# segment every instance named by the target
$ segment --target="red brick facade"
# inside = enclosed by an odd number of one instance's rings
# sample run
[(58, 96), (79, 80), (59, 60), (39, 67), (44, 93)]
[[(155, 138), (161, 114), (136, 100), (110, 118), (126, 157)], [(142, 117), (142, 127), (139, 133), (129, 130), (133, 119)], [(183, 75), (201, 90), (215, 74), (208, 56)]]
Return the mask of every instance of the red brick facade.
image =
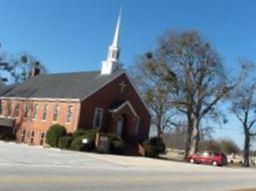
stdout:
[[(110, 131), (115, 132), (116, 130), (116, 126), (117, 120), (119, 116), (124, 114), (126, 118), (126, 123), (125, 127), (128, 134), (128, 136), (134, 136), (133, 132), (135, 132), (135, 125), (132, 121), (134, 117), (131, 113), (131, 111), (127, 111), (127, 108), (123, 108), (124, 111), (120, 111), (115, 114), (110, 114), (109, 110), (113, 104), (114, 105), (117, 102), (129, 101), (136, 112), (140, 119), (139, 118), (138, 136), (139, 141), (147, 138), (149, 133), (150, 119), (150, 115), (147, 109), (144, 105), (136, 91), (128, 78), (126, 74), (123, 74), (110, 83), (106, 84), (106, 86), (102, 88), (91, 96), (84, 100), (81, 105), (81, 108), (79, 124), (80, 128), (89, 128), (93, 127), (93, 123), (94, 115), (95, 108), (103, 108), (103, 117), (101, 129), (106, 132)], [(125, 87), (122, 92), (121, 87), (121, 83), (124, 83), (126, 87)]]
[[(77, 128), (77, 123), (79, 114), (80, 102), (71, 100), (60, 100), (26, 99), (2, 99), (2, 116), (9, 118), (14, 119), (14, 130), (16, 134), (17, 140), (20, 142), (25, 142), (30, 144), (34, 144), (38, 145), (44, 143), (45, 134), (50, 126), (54, 124), (60, 124), (64, 126), (68, 132), (73, 133)], [(72, 112), (70, 122), (66, 120), (69, 106), (73, 107), (72, 108)], [(54, 111), (55, 107), (58, 107), (57, 118), (53, 119)], [(9, 108), (11, 107), (11, 113)], [(25, 110), (27, 106), (27, 111)], [(45, 112), (45, 107), (47, 107)]]
[[(88, 96), (82, 100), (77, 99), (49, 99), (31, 98), (27, 99), (21, 98), (1, 98), (1, 116), (4, 117), (14, 119), (14, 129), (18, 141), (39, 145), (44, 143), (45, 139), (45, 135), (49, 127), (54, 124), (60, 124), (66, 127), (68, 133), (72, 133), (79, 128), (87, 129), (94, 128), (98, 122), (102, 132), (116, 132), (117, 130), (118, 123), (121, 124), (120, 119), (122, 119), (122, 137), (129, 139), (144, 140), (149, 136), (150, 116), (145, 106), (125, 73), (110, 82), (106, 82), (105, 86)], [(95, 111), (98, 107), (101, 121), (95, 122)]]

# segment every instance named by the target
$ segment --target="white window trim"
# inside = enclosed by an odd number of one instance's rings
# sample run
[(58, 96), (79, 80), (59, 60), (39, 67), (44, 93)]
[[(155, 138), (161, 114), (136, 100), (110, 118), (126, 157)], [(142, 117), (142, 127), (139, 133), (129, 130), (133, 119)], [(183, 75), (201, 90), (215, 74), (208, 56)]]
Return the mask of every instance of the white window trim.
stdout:
[(1, 103), (0, 101), (2, 109), (2, 113), (0, 113), (0, 116), (3, 117), (4, 117), (5, 112), (4, 108), (6, 101), (2, 100), (1, 99)]
[(72, 122), (74, 110), (74, 105), (70, 105), (68, 105), (68, 108), (69, 109), (70, 106), (72, 107), (71, 112), (70, 120), (68, 121), (67, 122), (67, 118), (68, 112), (70, 110), (68, 110), (67, 111), (65, 120), (65, 124), (71, 124)]
[(96, 121), (97, 111), (100, 111), (100, 123), (99, 128), (101, 128), (102, 124), (103, 114), (103, 110), (104, 112), (103, 108), (96, 107), (94, 111), (93, 126), (94, 130), (96, 127)]
[[(33, 121), (37, 121), (38, 118), (38, 110), (39, 110), (39, 105), (38, 104), (35, 104), (33, 105), (33, 114), (32, 114), (33, 116), (32, 116), (32, 119)], [(37, 110), (37, 113), (36, 116), (35, 116), (35, 112)], [(37, 106), (37, 109), (36, 108), (35, 106)], [(34, 116), (35, 116), (35, 117)]]
[[(14, 113), (14, 118), (19, 118), (20, 116), (20, 111), (21, 103), (16, 103), (14, 108), (14, 112), (13, 115)], [(19, 105), (18, 111), (18, 115), (16, 117), (16, 113), (17, 105)]]
[(23, 118), (26, 119), (29, 117), (29, 111), (28, 109), (27, 116), (25, 116), (25, 115), (28, 105), (25, 103), (23, 106)]
[[(43, 122), (47, 121), (47, 117), (49, 106), (48, 104), (45, 104), (43, 108), (42, 119), (42, 121), (45, 121)], [(47, 113), (46, 114), (46, 118), (44, 120), (44, 113)], [(46, 108), (46, 112), (45, 112), (45, 106)]]
[[(7, 118), (11, 118), (10, 119), (12, 118), (13, 110), (13, 103), (10, 102), (10, 103), (7, 102), (6, 106), (7, 108)], [(11, 105), (10, 110), (11, 108), (10, 115), (9, 114), (9, 104)]]
[[(53, 124), (54, 123), (59, 121), (60, 107), (57, 103), (54, 107), (52, 119)], [(55, 109), (57, 105), (57, 118), (55, 121), (54, 118), (55, 112), (54, 114), (55, 110)]]

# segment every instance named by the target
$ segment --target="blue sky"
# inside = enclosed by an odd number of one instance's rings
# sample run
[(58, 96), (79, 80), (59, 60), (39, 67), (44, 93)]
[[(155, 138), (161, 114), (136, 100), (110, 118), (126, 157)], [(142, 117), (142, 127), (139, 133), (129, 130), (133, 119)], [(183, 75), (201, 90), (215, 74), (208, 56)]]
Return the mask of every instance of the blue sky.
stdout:
[[(0, 0), (0, 41), (4, 50), (10, 54), (14, 54), (26, 51), (33, 55), (38, 59), (44, 63), (50, 72), (65, 72), (76, 71), (97, 70), (101, 67), (101, 62), (106, 56), (108, 45), (112, 40), (119, 8), (122, 4), (123, 10), (123, 17), (121, 29), (121, 44), (122, 48), (121, 59), (126, 68), (131, 67), (136, 56), (146, 50), (154, 47), (157, 37), (168, 29), (179, 30), (198, 30), (208, 40), (213, 44), (223, 57), (229, 72), (234, 71), (234, 65), (238, 58), (245, 57), (256, 61), (256, 27), (255, 23), (256, 13), (255, 9), (256, 5), (256, 1), (250, 0), (192, 0), (194, 1), (185, 0), (101, 0)], [(242, 139), (241, 135), (242, 131), (238, 129), (238, 124), (232, 119), (229, 124), (217, 129), (215, 133), (216, 137), (227, 137), (234, 138), (239, 145), (242, 145)]]

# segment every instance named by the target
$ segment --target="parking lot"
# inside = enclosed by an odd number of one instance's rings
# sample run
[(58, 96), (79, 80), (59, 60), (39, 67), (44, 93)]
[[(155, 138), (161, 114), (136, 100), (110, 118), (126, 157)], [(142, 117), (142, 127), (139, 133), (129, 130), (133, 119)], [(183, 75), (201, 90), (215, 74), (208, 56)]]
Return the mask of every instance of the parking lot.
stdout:
[(237, 168), (238, 169), (214, 167), (158, 160), (139, 157), (131, 157), (107, 155), (66, 151), (62, 151), (57, 149), (43, 148), (20, 144), (0, 142), (0, 190), (9, 191), (21, 191), (25, 190), (38, 191), (54, 191), (59, 190), (64, 191), (105, 190), (130, 190), (151, 190), (168, 191), (173, 190), (177, 191), (182, 190), (233, 190), (245, 188), (256, 188), (256, 184), (255, 180), (256, 174), (256, 170)]

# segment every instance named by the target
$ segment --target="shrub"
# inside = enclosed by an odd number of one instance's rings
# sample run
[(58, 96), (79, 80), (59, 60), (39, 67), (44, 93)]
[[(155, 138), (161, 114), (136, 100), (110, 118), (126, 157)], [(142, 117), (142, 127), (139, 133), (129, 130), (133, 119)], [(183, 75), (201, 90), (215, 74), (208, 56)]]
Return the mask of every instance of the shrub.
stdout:
[(150, 140), (147, 140), (143, 142), (142, 145), (145, 150), (145, 153), (147, 157), (157, 157), (158, 155), (159, 154), (156, 146), (151, 144)]
[(83, 145), (82, 140), (86, 137), (83, 135), (79, 135), (81, 136), (74, 137), (71, 143), (69, 148), (72, 150), (79, 151), (85, 150), (84, 149), (84, 143)]
[(79, 129), (75, 131), (72, 135), (73, 138), (83, 135), (85, 135), (85, 130), (83, 129)]
[(166, 148), (165, 144), (164, 143), (163, 139), (156, 137), (154, 137), (150, 139), (150, 143), (155, 146), (156, 146), (156, 147), (158, 151), (158, 153), (164, 153)]
[[(70, 149), (72, 150), (81, 151), (90, 151), (94, 150), (95, 146), (96, 133), (97, 133), (96, 129), (82, 130), (84, 129), (79, 129), (72, 135), (73, 139), (70, 145)], [(86, 144), (82, 143), (83, 138), (88, 140), (88, 143)]]
[(53, 125), (52, 125), (47, 132), (46, 137), (46, 143), (53, 147), (57, 147), (58, 146), (58, 142), (59, 138), (64, 136), (65, 134), (66, 136), (66, 130), (64, 126), (57, 124)]
[(7, 129), (7, 130), (1, 132), (0, 135), (0, 140), (9, 141), (15, 140), (16, 138), (15, 134), (13, 134), (11, 130)]
[(85, 135), (89, 142), (94, 142), (95, 144), (95, 142), (97, 131), (96, 129), (90, 129), (85, 131)]
[(110, 153), (117, 154), (123, 154), (124, 148), (124, 142), (123, 140), (119, 135), (115, 134), (109, 134), (110, 148)]
[(164, 153), (165, 152), (165, 148), (166, 148), (164, 143), (162, 139), (157, 137), (154, 137), (149, 140), (145, 140), (142, 145), (144, 147), (145, 151), (147, 157), (157, 157), (160, 153)]
[(95, 143), (97, 131), (96, 129), (88, 129), (90, 130), (86, 130), (85, 133), (85, 137), (88, 141), (88, 143), (84, 145), (84, 150), (87, 151), (93, 151), (95, 148)]
[(58, 147), (62, 149), (68, 149), (72, 140), (72, 137), (68, 136), (62, 136), (64, 137), (60, 137), (58, 141)]

